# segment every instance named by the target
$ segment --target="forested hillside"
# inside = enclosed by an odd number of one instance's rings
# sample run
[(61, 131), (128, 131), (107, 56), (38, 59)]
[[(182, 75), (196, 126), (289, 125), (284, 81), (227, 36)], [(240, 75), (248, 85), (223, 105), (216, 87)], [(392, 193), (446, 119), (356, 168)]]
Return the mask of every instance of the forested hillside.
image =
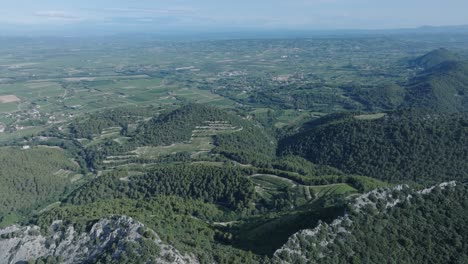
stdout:
[(184, 166), (169, 166), (150, 170), (141, 176), (135, 176), (129, 177), (125, 171), (117, 171), (90, 182), (73, 193), (68, 199), (72, 204), (84, 204), (109, 199), (121, 198), (144, 199), (162, 195), (175, 195), (187, 198), (199, 199), (208, 202), (217, 204), (234, 209), (241, 209), (246, 207), (254, 200), (254, 187), (251, 181), (244, 177), (245, 173), (240, 168), (223, 168), (211, 166), (197, 165), (188, 165)]
[(439, 114), (413, 110), (404, 110), (386, 114), (370, 115), (345, 114), (326, 117), (311, 123), (312, 128), (280, 141), (279, 154), (293, 153), (304, 157), (314, 163), (333, 166), (345, 172), (369, 176), (379, 179), (396, 182), (401, 181), (429, 182), (434, 183), (449, 179), (463, 179), (467, 177), (468, 165), (467, 161), (468, 157), (468, 119), (463, 115)]
[(146, 107), (144, 108), (118, 108), (95, 113), (88, 115), (83, 118), (75, 119), (69, 126), (71, 134), (76, 138), (86, 138), (90, 139), (94, 136), (101, 134), (104, 129), (115, 127), (119, 127), (124, 135), (127, 133), (128, 125), (136, 123), (144, 117), (150, 116), (155, 114), (155, 109)]
[(436, 34), (373, 35), (364, 31), (358, 36), (314, 36), (297, 38), (253, 39), (209, 41), (167, 41), (152, 35), (87, 38), (0, 38), (0, 263), (66, 264), (169, 263), (231, 264), (380, 263), (441, 263), (468, 264), (468, 187), (468, 60), (468, 35)]
[(410, 106), (442, 112), (468, 112), (468, 62), (447, 61), (437, 65), (425, 71), (412, 80), (407, 88), (406, 104)]
[[(86, 162), (89, 169), (99, 169), (105, 166), (103, 162), (107, 157), (120, 155), (129, 157), (127, 162), (145, 163), (149, 160), (135, 155), (135, 151), (142, 147), (155, 148), (159, 147), (169, 149), (178, 146), (189, 151), (206, 152), (211, 153), (213, 157), (221, 155), (228, 159), (245, 164), (264, 166), (270, 165), (275, 156), (276, 144), (276, 138), (269, 134), (266, 129), (253, 120), (242, 117), (233, 112), (202, 104), (186, 104), (176, 109), (159, 114), (153, 112), (153, 117), (147, 120), (138, 117), (137, 112), (141, 115), (150, 115), (146, 109), (136, 112), (130, 112), (124, 109), (117, 109), (109, 112), (97, 113), (84, 120), (71, 124), (71, 137), (89, 136), (87, 144), (83, 144), (83, 149), (80, 155)], [(168, 162), (181, 162), (190, 160), (190, 154), (185, 155), (189, 152), (178, 151), (165, 156), (152, 156), (149, 161), (161, 163)], [(117, 126), (118, 132), (103, 133), (103, 128), (107, 128)], [(93, 128), (84, 130), (93, 132), (86, 135), (80, 131), (88, 126)], [(128, 129), (130, 120), (136, 129)], [(200, 147), (195, 144), (204, 145)]]
[(350, 91), (350, 95), (356, 100), (361, 103), (362, 103), (366, 110), (372, 111), (378, 109), (378, 110), (382, 109), (387, 110), (396, 109), (404, 104), (405, 100), (406, 92), (405, 88), (399, 85), (395, 84), (387, 84), (377, 87), (373, 87), (369, 89), (355, 88)]
[(416, 66), (426, 69), (429, 69), (442, 63), (450, 61), (456, 61), (460, 59), (458, 55), (455, 53), (451, 51), (444, 48), (439, 48), (410, 61), (410, 64)]
[(134, 139), (138, 144), (147, 145), (169, 145), (173, 143), (187, 141), (191, 139), (193, 129), (194, 131), (197, 126), (204, 126), (210, 121), (225, 121), (232, 125), (237, 126), (241, 123), (240, 118), (239, 118), (220, 109), (208, 106), (196, 104), (189, 104), (173, 111), (151, 119), (150, 121), (143, 124), (136, 131)]
[(216, 151), (242, 163), (252, 163), (262, 164), (270, 162), (274, 155), (276, 142), (274, 138), (270, 136), (261, 128), (255, 125), (252, 121), (244, 120), (238, 116), (220, 109), (204, 105), (194, 104), (189, 104), (160, 117), (157, 117), (139, 127), (136, 132), (134, 139), (139, 145), (169, 145), (174, 143), (187, 141), (192, 138), (194, 131), (201, 128), (205, 128), (209, 122), (219, 122), (225, 125), (217, 128), (228, 130), (235, 130), (231, 133), (217, 133), (215, 136)]
[(286, 245), (275, 253), (274, 263), (413, 263), (466, 263), (468, 259), (468, 243), (468, 232), (464, 225), (468, 220), (468, 186), (458, 183), (455, 188), (451, 184), (439, 186), (422, 192), (416, 192), (404, 188), (400, 190), (380, 190), (366, 197), (366, 203), (358, 202), (350, 207), (351, 213), (347, 216), (329, 225), (323, 224), (313, 230), (306, 230), (294, 235)]
[[(261, 257), (219, 242), (230, 234), (213, 227), (212, 223), (226, 217), (224, 212), (214, 205), (189, 198), (185, 199), (180, 197), (168, 195), (162, 196), (142, 200), (126, 199), (116, 199), (99, 201), (78, 206), (68, 205), (52, 209), (39, 215), (35, 223), (45, 230), (57, 219), (62, 219), (64, 223), (73, 226), (77, 232), (85, 232), (89, 226), (95, 223), (96, 219), (100, 219), (114, 215), (126, 215), (144, 223), (148, 229), (143, 229), (141, 233), (146, 239), (152, 239), (151, 230), (155, 230), (163, 242), (173, 246), (184, 254), (193, 255), (195, 259), (201, 263), (243, 263), (263, 263)], [(127, 258), (125, 263), (140, 263), (138, 259), (150, 259), (155, 257), (155, 252), (159, 253), (161, 249), (151, 247), (147, 247), (140, 251), (136, 248), (130, 246), (128, 253), (134, 255), (135, 259)], [(105, 248), (99, 256), (101, 263), (114, 263), (112, 256), (113, 248)], [(95, 243), (100, 243), (99, 239), (95, 239)], [(98, 261), (91, 261), (92, 264)]]
[(71, 186), (71, 181), (78, 167), (68, 158), (62, 150), (56, 149), (38, 148), (21, 150), (16, 148), (5, 147), (0, 149), (0, 225), (7, 224), (12, 221), (17, 221), (17, 217), (28, 215), (40, 206), (43, 206), (55, 201)]

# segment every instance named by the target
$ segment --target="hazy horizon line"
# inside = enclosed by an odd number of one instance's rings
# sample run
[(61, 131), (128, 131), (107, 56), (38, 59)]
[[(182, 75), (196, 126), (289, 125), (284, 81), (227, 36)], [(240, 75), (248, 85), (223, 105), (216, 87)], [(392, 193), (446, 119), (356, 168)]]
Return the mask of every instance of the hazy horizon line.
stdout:
[(309, 29), (297, 28), (225, 28), (207, 28), (179, 29), (157, 30), (131, 30), (113, 31), (97, 30), (85, 32), (87, 28), (75, 29), (73, 32), (66, 28), (61, 29), (39, 30), (32, 32), (25, 32), (17, 31), (13, 32), (5, 31), (0, 33), (0, 37), (100, 37), (98, 36), (106, 37), (132, 35), (149, 36), (175, 36), (173, 37), (188, 35), (188, 36), (203, 35), (221, 35), (244, 34), (281, 34), (285, 35), (296, 34), (312, 34), (316, 35), (325, 34), (352, 34), (405, 33), (457, 33), (468, 34), (468, 24), (455, 24), (453, 25), (422, 25), (414, 27), (376, 28), (313, 28)]

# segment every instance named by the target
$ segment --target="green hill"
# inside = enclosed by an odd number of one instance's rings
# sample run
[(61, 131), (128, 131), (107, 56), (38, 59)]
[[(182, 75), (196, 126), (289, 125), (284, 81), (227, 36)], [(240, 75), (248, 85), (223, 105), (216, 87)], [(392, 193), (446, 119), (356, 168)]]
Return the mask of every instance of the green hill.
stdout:
[(220, 109), (208, 106), (196, 104), (189, 104), (170, 112), (153, 118), (149, 121), (141, 125), (137, 130), (134, 139), (143, 145), (153, 145), (157, 146), (162, 145), (169, 145), (174, 143), (186, 141), (190, 140), (193, 131), (198, 127), (203, 126), (207, 126), (208, 122), (213, 122), (220, 121), (227, 122), (228, 125), (238, 126), (242, 123), (240, 118)]
[(410, 110), (385, 114), (367, 115), (357, 116), (351, 113), (334, 115), (323, 118), (309, 124), (312, 128), (282, 140), (279, 144), (279, 154), (297, 154), (316, 164), (333, 166), (345, 172), (369, 176), (382, 180), (399, 181), (434, 182), (449, 179), (466, 179), (468, 175), (468, 117), (458, 114), (430, 114), (422, 111)]
[(408, 105), (438, 111), (449, 112), (468, 111), (468, 62), (455, 62), (451, 61), (440, 64), (424, 72), (412, 80), (407, 89), (408, 91), (406, 100)]
[(73, 120), (69, 126), (70, 134), (75, 138), (86, 138), (91, 139), (97, 135), (101, 134), (105, 130), (113, 127), (120, 128), (121, 133), (127, 133), (128, 125), (139, 121), (152, 114), (156, 110), (150, 107), (145, 107), (129, 108), (123, 107), (125, 108), (116, 108), (86, 115), (83, 117)]
[(387, 84), (368, 90), (361, 90), (353, 91), (350, 95), (356, 100), (365, 106), (365, 108), (369, 110), (380, 109), (390, 110), (391, 109), (395, 109), (403, 104), (405, 99), (406, 92), (405, 88), (395, 84)]
[(458, 183), (457, 186), (450, 186), (442, 185), (421, 193), (409, 189), (395, 190), (382, 190), (372, 193), (365, 201), (366, 205), (359, 211), (353, 211), (347, 216), (330, 225), (324, 224), (313, 230), (305, 230), (294, 235), (284, 247), (276, 252), (273, 263), (319, 263), (323, 264), (332, 263), (468, 263), (468, 245), (466, 241), (468, 237), (468, 230), (464, 227), (468, 219), (468, 186)]
[(133, 176), (129, 177), (127, 171), (116, 171), (100, 177), (93, 181), (89, 182), (71, 194), (68, 200), (75, 204), (82, 204), (109, 199), (125, 198), (138, 199), (145, 199), (161, 195), (176, 195), (187, 198), (199, 199), (223, 205), (227, 207), (238, 208), (242, 208), (248, 205), (252, 200), (254, 196), (254, 187), (250, 180), (244, 177), (244, 172), (237, 168), (223, 168), (215, 166), (193, 165), (184, 165), (182, 166), (171, 166), (158, 168), (147, 172), (141, 176)]
[(409, 62), (412, 66), (413, 65), (421, 67), (427, 69), (431, 68), (444, 62), (451, 61), (455, 61), (459, 59), (457, 55), (454, 53), (444, 48), (440, 48), (432, 51)]
[[(151, 108), (147, 108), (131, 112), (127, 109), (116, 109), (106, 112), (97, 113), (72, 123), (69, 136), (86, 135), (87, 139), (83, 139), (79, 136), (79, 144), (82, 150), (77, 151), (91, 170), (111, 169), (115, 167), (131, 163), (135, 164), (184, 162), (189, 161), (224, 161), (231, 160), (247, 165), (266, 166), (271, 164), (275, 157), (276, 145), (276, 139), (265, 130), (261, 125), (247, 117), (242, 117), (235, 112), (200, 104), (187, 104), (171, 111), (165, 111), (161, 113), (153, 112)], [(48, 135), (63, 137), (63, 134), (50, 132)], [(93, 131), (92, 133), (84, 134), (83, 131)]]
[(25, 150), (14, 148), (5, 147), (0, 149), (0, 225), (5, 224), (17, 215), (28, 215), (34, 210), (51, 202), (57, 201), (60, 197), (71, 184), (71, 180), (77, 167), (71, 160), (67, 158), (63, 151), (58, 149), (36, 148)]
[(138, 145), (147, 145), (158, 146), (190, 141), (194, 134), (204, 133), (209, 136), (213, 136), (216, 147), (214, 151), (227, 157), (242, 163), (251, 163), (259, 165), (269, 162), (274, 157), (276, 144), (274, 137), (270, 136), (258, 125), (235, 114), (214, 107), (197, 104), (188, 104), (170, 113), (156, 117), (140, 126), (135, 133), (133, 141)]

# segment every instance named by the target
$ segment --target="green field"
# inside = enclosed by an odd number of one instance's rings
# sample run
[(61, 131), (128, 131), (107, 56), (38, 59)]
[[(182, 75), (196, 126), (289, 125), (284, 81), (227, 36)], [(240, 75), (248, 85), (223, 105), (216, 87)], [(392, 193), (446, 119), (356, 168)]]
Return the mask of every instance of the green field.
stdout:
[[(73, 226), (75, 233), (86, 232), (103, 217), (128, 215), (146, 226), (136, 230), (143, 245), (132, 242), (134, 231), (126, 241), (109, 240), (89, 262), (111, 263), (153, 263), (150, 259), (141, 259), (147, 252), (168, 253), (168, 247), (148, 247), (149, 240), (159, 241), (148, 228), (154, 229), (162, 242), (204, 263), (309, 263), (310, 255), (326, 253), (343, 251), (344, 257), (326, 263), (379, 263), (385, 260), (392, 263), (418, 240), (425, 240), (420, 246), (431, 251), (464, 247), (462, 232), (444, 233), (440, 241), (402, 236), (386, 225), (415, 205), (425, 203), (422, 193), (415, 193), (412, 199), (400, 199), (407, 192), (386, 190), (400, 184), (422, 189), (445, 180), (467, 181), (468, 121), (466, 114), (468, 63), (459, 61), (468, 59), (468, 37), (464, 35), (364, 35), (350, 37), (328, 36), (291, 39), (246, 39), (201, 41), (162, 41), (153, 36), (139, 37), (117, 36), (102, 38), (44, 38), (12, 39), (0, 37), (0, 124), (4, 132), (0, 133), (0, 228), (13, 224), (32, 224), (40, 226), (42, 235), (61, 234), (40, 242), (55, 252), (62, 242), (69, 244), (67, 225)], [(320, 222), (325, 230), (287, 244), (307, 251), (297, 261), (293, 258), (275, 262), (275, 253), (300, 231), (315, 229)], [(392, 245), (394, 251), (361, 259), (349, 250), (356, 244), (371, 252)], [(17, 233), (0, 234), (0, 249), (11, 238), (18, 250), (22, 245)], [(329, 224), (335, 219), (349, 216), (368, 224), (347, 229), (354, 223)], [(411, 221), (432, 232), (435, 226), (419, 212)], [(17, 262), (60, 263), (59, 256), (44, 256)], [(367, 237), (354, 232), (362, 229), (374, 235), (360, 241), (346, 240), (348, 236)], [(87, 248), (104, 243), (98, 235), (80, 246)], [(382, 234), (400, 236), (378, 245), (367, 242), (378, 241)], [(444, 56), (448, 51), (427, 52), (443, 46), (461, 55)], [(442, 219), (451, 219), (455, 212), (434, 210)], [(394, 208), (379, 197), (398, 199)], [(449, 192), (448, 185), (432, 189), (438, 193)], [(461, 263), (465, 259), (445, 258), (443, 262)], [(434, 65), (430, 68), (416, 62), (417, 58)], [(165, 261), (185, 261), (166, 254)], [(399, 227), (411, 226), (408, 222), (398, 220)], [(116, 237), (128, 227), (124, 222)], [(288, 255), (303, 252), (285, 249)], [(354, 209), (355, 202), (364, 209)], [(375, 193), (362, 198), (369, 190)], [(64, 221), (49, 228), (57, 220)], [(28, 233), (27, 239), (38, 237)]]
[(16, 103), (0, 103), (0, 113), (7, 113), (15, 111), (18, 109), (18, 104)]
[(351, 186), (345, 183), (328, 185), (314, 186), (301, 185), (291, 180), (274, 175), (266, 175), (258, 174), (251, 177), (257, 187), (256, 189), (259, 195), (263, 198), (269, 200), (273, 199), (276, 195), (285, 191), (286, 190), (291, 193), (292, 200), (291, 200), (295, 207), (302, 207), (305, 205), (309, 204), (316, 199), (324, 197), (332, 197), (338, 195), (349, 195), (357, 192), (357, 190)]

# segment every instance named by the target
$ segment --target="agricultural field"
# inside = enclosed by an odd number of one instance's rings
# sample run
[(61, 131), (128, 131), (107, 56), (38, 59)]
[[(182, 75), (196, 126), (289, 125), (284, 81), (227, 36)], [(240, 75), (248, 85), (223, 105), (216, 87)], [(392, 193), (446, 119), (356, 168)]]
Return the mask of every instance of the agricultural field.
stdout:
[[(438, 49), (441, 44), (459, 55), (460, 59), (468, 58), (466, 47), (468, 39), (457, 36), (449, 42), (430, 36), (423, 38), (401, 35), (388, 36), (357, 36), (350, 37), (320, 37), (308, 39), (251, 39), (204, 41), (161, 41), (151, 38), (131, 39), (117, 36), (103, 39), (33, 39), (18, 47), (14, 39), (0, 44), (0, 181), (0, 228), (12, 224), (38, 226), (39, 232), (71, 226), (81, 233), (107, 217), (130, 216), (146, 227), (137, 229), (146, 242), (153, 238), (205, 263), (268, 263), (276, 257), (275, 253), (299, 232), (313, 233), (315, 227), (331, 225), (336, 218), (357, 217), (350, 206), (356, 198), (365, 196), (367, 192), (394, 193), (386, 188), (403, 185), (420, 188), (446, 180), (467, 181), (467, 123), (465, 108), (468, 64), (451, 60), (441, 68), (427, 69), (414, 61), (443, 61), (450, 52)], [(386, 204), (379, 203), (362, 211), (373, 212)], [(1, 233), (0, 244), (14, 236)], [(59, 228), (51, 227), (56, 220), (64, 220)], [(160, 251), (145, 246), (141, 249)]]
[[(423, 52), (438, 44), (398, 38), (390, 39), (375, 38), (288, 40), (238, 40), (188, 43), (180, 42), (171, 43), (154, 41), (129, 44), (121, 39), (116, 39), (103, 43), (97, 41), (87, 41), (82, 44), (67, 40), (59, 44), (51, 40), (33, 41), (21, 50), (7, 44), (0, 49), (0, 122), (6, 125), (5, 133), (0, 133), (0, 142), (12, 132), (26, 129), (30, 134), (37, 130), (30, 127), (44, 128), (51, 125), (65, 123), (72, 118), (91, 112), (115, 107), (153, 105), (163, 107), (188, 102), (205, 103), (224, 108), (238, 108), (253, 114), (264, 109), (276, 110), (278, 118), (275, 127), (281, 128), (298, 123), (305, 119), (326, 113), (350, 109), (358, 110), (366, 108), (351, 95), (357, 88), (367, 90), (390, 82), (403, 83), (416, 74), (405, 65), (404, 60)], [(458, 43), (452, 43), (452, 48), (459, 48)]]

